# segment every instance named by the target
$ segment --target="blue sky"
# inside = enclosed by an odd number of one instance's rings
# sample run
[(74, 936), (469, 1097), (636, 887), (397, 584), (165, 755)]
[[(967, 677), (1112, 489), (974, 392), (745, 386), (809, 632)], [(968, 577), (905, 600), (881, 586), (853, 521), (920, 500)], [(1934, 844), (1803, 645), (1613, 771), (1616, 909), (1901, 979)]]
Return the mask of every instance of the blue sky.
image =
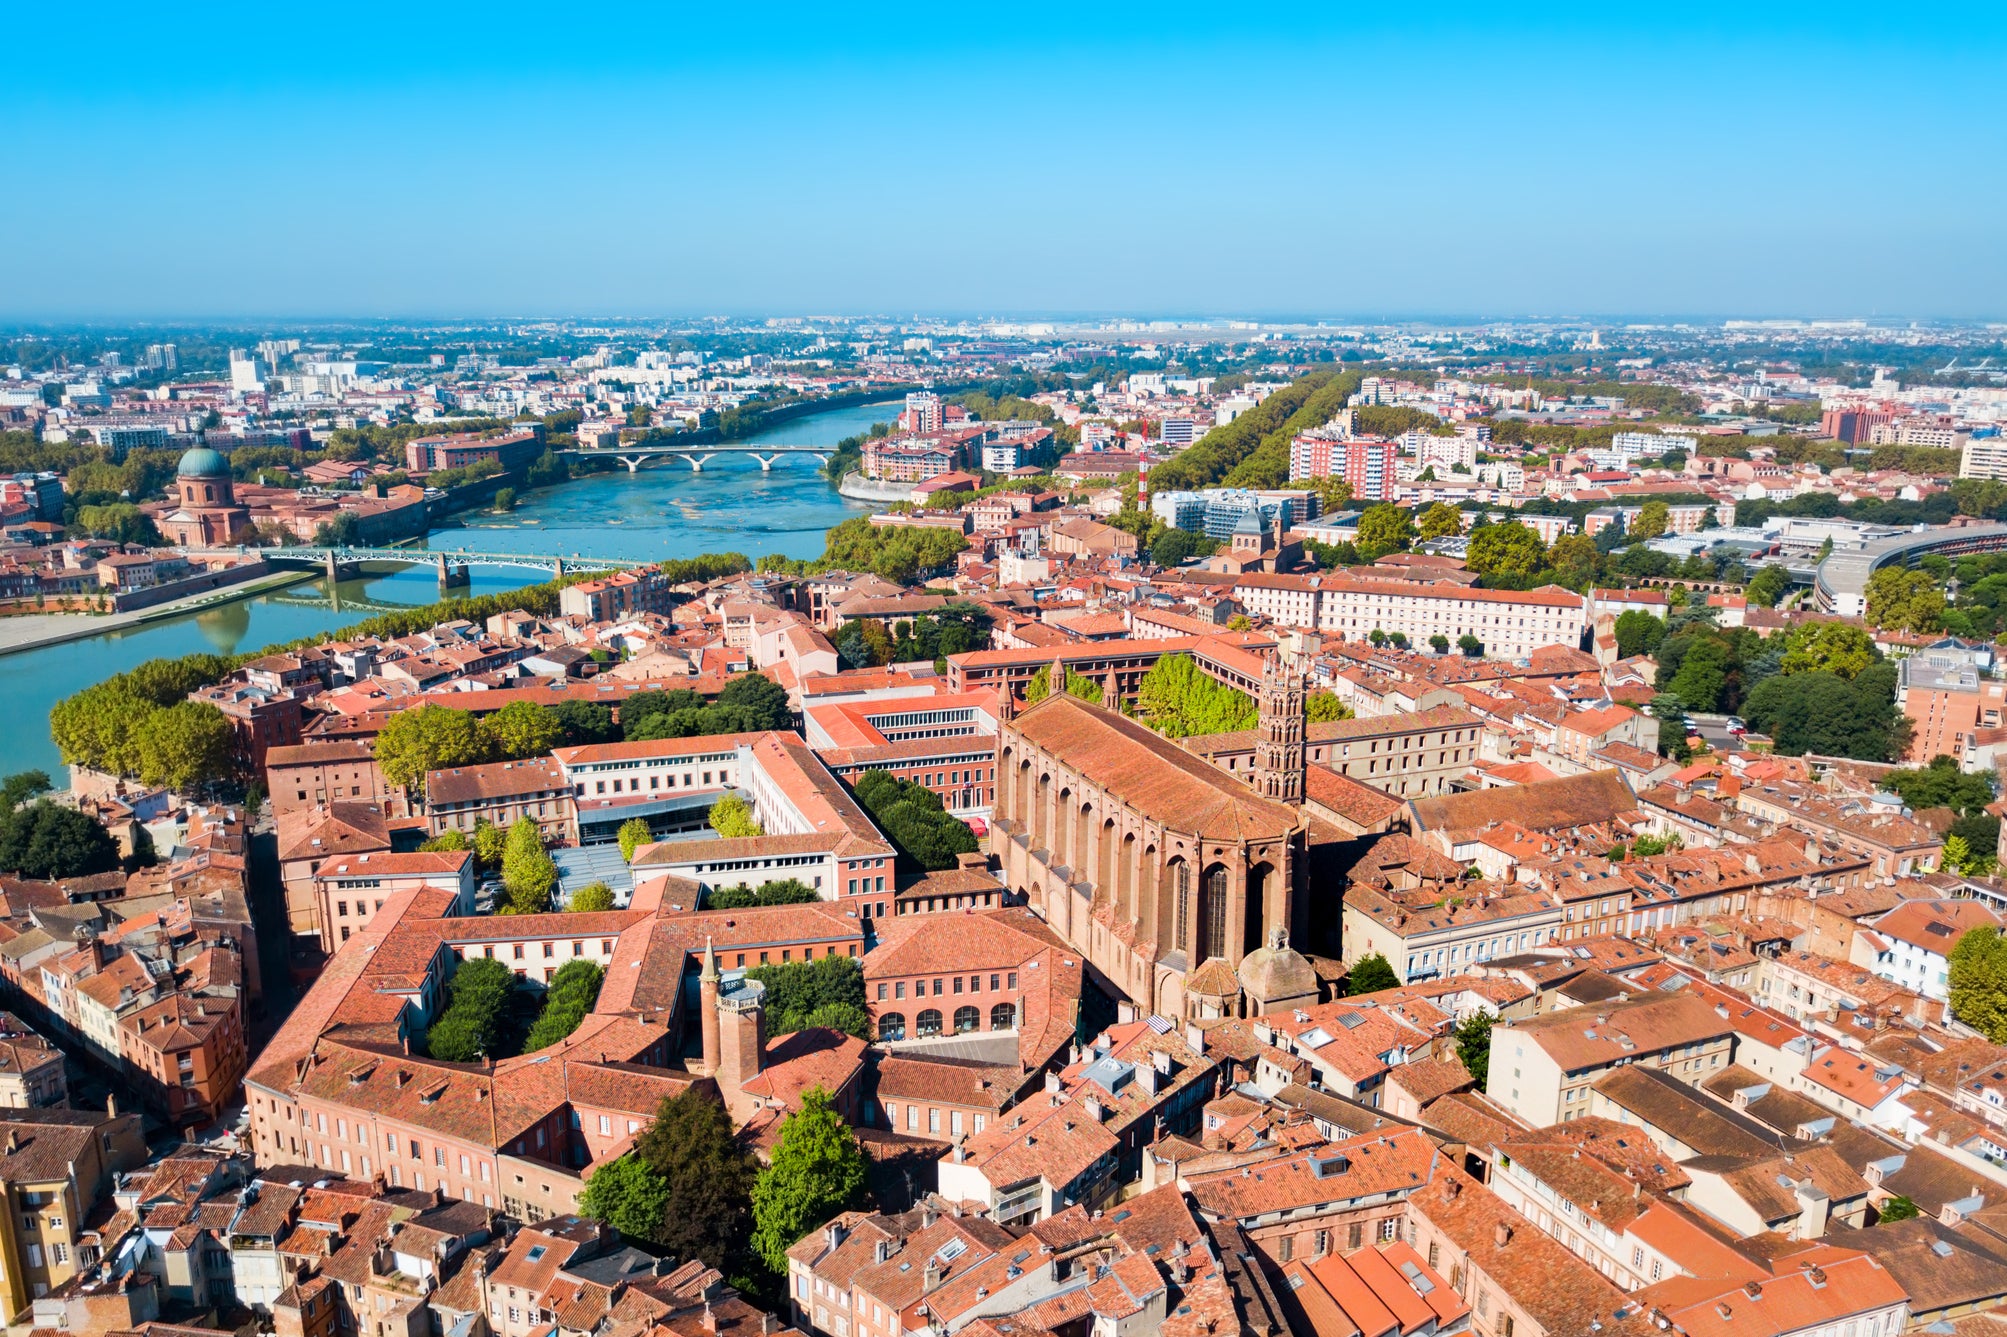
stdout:
[(2007, 316), (2007, 124), (1998, 95), (2007, 6), (1543, 6), (1531, 20), (1507, 7), (1068, 5), (636, 5), (59, 6), (40, 0), (10, 13), (11, 65), (0, 98), (9, 203), (0, 212), (0, 315), (13, 318), (814, 312), (1285, 315), (1625, 314)]

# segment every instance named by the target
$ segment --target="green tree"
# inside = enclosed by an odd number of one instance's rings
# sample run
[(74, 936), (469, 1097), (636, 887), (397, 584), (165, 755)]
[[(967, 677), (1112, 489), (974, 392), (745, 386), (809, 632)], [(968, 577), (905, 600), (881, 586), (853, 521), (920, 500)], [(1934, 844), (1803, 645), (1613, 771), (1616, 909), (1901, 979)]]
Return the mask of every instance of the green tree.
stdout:
[(514, 760), (546, 756), (562, 742), (564, 729), (557, 717), (543, 707), (528, 701), (515, 701), (480, 720), (478, 728), (489, 758), (496, 760)]
[(234, 725), (216, 706), (207, 702), (184, 701), (150, 713), (138, 727), (135, 740), (139, 759), (139, 775), (144, 783), (186, 793), (230, 776), (233, 769)]
[(386, 782), (423, 793), (426, 774), (435, 770), (480, 764), (491, 759), (491, 743), (470, 713), (434, 703), (392, 713), (377, 736), (374, 753)]
[(1216, 541), (1176, 528), (1167, 528), (1151, 542), (1149, 553), (1151, 561), (1162, 568), (1174, 568), (1191, 558), (1209, 556), (1219, 548)]
[(2007, 1042), (2007, 941), (1996, 926), (1982, 926), (1967, 931), (1953, 948), (1948, 959), (1949, 1002), (1953, 1016), (1997, 1044)]
[(1484, 643), (1472, 633), (1465, 633), (1459, 637), (1456, 643), (1458, 648), (1466, 657), (1473, 658), (1481, 657), (1484, 652)]
[(760, 1173), (752, 1188), (753, 1249), (776, 1276), (787, 1272), (787, 1251), (800, 1239), (861, 1199), (867, 1168), (854, 1134), (833, 1107), (828, 1092), (818, 1086), (803, 1094), (800, 1108), (784, 1119), (770, 1165)]
[(1730, 661), (1728, 648), (1719, 639), (1709, 637), (1694, 640), (1667, 686), (1690, 709), (1708, 712), (1715, 710), (1727, 685)]
[(34, 797), (52, 791), (53, 783), (48, 773), (37, 768), (11, 774), (0, 780), (0, 820)]
[(1255, 727), (1259, 714), (1252, 698), (1205, 675), (1187, 654), (1169, 654), (1161, 656), (1137, 684), (1136, 711), (1139, 720), (1165, 736), (1174, 739)]
[(1626, 658), (1653, 653), (1665, 639), (1668, 630), (1666, 622), (1641, 609), (1627, 609), (1616, 618), (1614, 628), (1619, 658)]
[(1989, 773), (1969, 773), (1962, 770), (1954, 758), (1940, 754), (1923, 767), (1898, 769), (1881, 777), (1878, 787), (1899, 795), (1912, 811), (1944, 806), (1963, 818), (1981, 813), (1995, 798), (1994, 785)]
[(502, 860), (503, 879), (509, 898), (502, 913), (517, 914), (545, 913), (550, 909), (551, 895), (558, 878), (556, 865), (544, 848), (541, 831), (532, 819), (520, 818), (509, 828)]
[[(1065, 693), (1093, 704), (1104, 704), (1102, 688), (1097, 680), (1065, 669), (1062, 664), (1063, 686)], [(1034, 704), (1050, 694), (1052, 666), (1046, 665), (1037, 670), (1027, 685), (1025, 695), (1026, 705)]]
[(1553, 568), (1558, 582), (1578, 591), (1585, 591), (1594, 584), (1601, 562), (1601, 556), (1593, 539), (1580, 534), (1564, 534), (1557, 538), (1549, 550), (1548, 560)]
[(1455, 1031), (1455, 1038), (1457, 1053), (1465, 1068), (1474, 1079), (1479, 1090), (1485, 1089), (1488, 1079), (1488, 1063), (1490, 1055), (1493, 1018), (1489, 1013), (1479, 1011), (1460, 1024)]
[(1658, 721), (1658, 750), (1663, 755), (1682, 762), (1688, 760), (1691, 750), (1687, 741), (1688, 733), (1684, 703), (1675, 693), (1659, 693), (1651, 703), (1650, 712)]
[(1439, 502), (1432, 505), (1421, 517), (1418, 528), (1419, 537), (1424, 540), (1461, 535), (1463, 531), (1463, 514), (1457, 508)]
[(1786, 639), (1780, 669), (1782, 673), (1829, 672), (1849, 681), (1882, 658), (1867, 631), (1858, 626), (1837, 622), (1811, 622), (1794, 627)]
[(1446, 655), (1451, 647), (1451, 643), (1447, 636), (1442, 634), (1435, 634), (1430, 637), (1430, 645), (1437, 655)]
[(1467, 567), (1483, 576), (1504, 575), (1518, 577), (1530, 576), (1544, 566), (1547, 554), (1538, 534), (1529, 527), (1515, 522), (1485, 526), (1470, 536), (1466, 557)]
[(569, 897), (567, 902), (568, 910), (573, 913), (594, 913), (613, 910), (615, 901), (614, 893), (608, 884), (603, 881), (595, 881), (580, 888)]
[(956, 867), (960, 854), (976, 852), (978, 844), (970, 828), (943, 808), (939, 796), (923, 785), (898, 779), (885, 771), (873, 769), (860, 775), (853, 785), (857, 797), (905, 857), (921, 869), (939, 871)]
[(471, 843), (478, 864), (488, 870), (500, 869), (505, 859), (509, 829), (490, 823), (484, 818), (477, 818)]
[(1357, 525), (1356, 545), (1362, 557), (1370, 561), (1389, 553), (1406, 549), (1416, 533), (1411, 513), (1390, 503), (1379, 503), (1368, 508), (1362, 513)]
[(1401, 981), (1393, 967), (1383, 954), (1375, 952), (1362, 957), (1352, 965), (1346, 980), (1346, 996), (1357, 996), (1398, 987)]
[(1870, 578), (1866, 593), (1868, 623), (1889, 631), (1928, 634), (1940, 629), (1946, 606), (1944, 596), (1928, 572), (1892, 566), (1876, 571)]
[(1669, 505), (1661, 500), (1646, 501), (1628, 527), (1629, 538), (1640, 540), (1658, 537), (1666, 533), (1669, 519)]
[(502, 961), (489, 958), (470, 958), (457, 964), (447, 986), (448, 1006), (427, 1031), (427, 1049), (431, 1057), (449, 1062), (472, 1062), (485, 1055), (490, 1058), (508, 1057), (502, 1051), (503, 1029), (515, 980), (512, 970)]
[(618, 844), (624, 860), (631, 862), (637, 849), (654, 841), (654, 836), (646, 818), (634, 817), (622, 824), (617, 833)]
[(102, 825), (76, 809), (61, 806), (40, 798), (0, 817), (0, 870), (33, 879), (64, 879), (112, 871), (120, 866), (119, 847)]
[(737, 795), (728, 793), (716, 800), (708, 811), (707, 822), (721, 838), (745, 838), (763, 835), (763, 830), (754, 818), (752, 808)]
[(530, 1029), (524, 1045), (524, 1052), (534, 1052), (559, 1043), (575, 1030), (593, 1006), (603, 981), (603, 969), (598, 963), (574, 958), (558, 969), (546, 989), (540, 1014)]
[(650, 1238), (655, 1245), (680, 1258), (699, 1258), (712, 1267), (736, 1270), (746, 1262), (744, 1254), (752, 1223), (751, 1194), (759, 1164), (739, 1145), (731, 1119), (713, 1090), (694, 1085), (661, 1103), (652, 1122), (637, 1136), (634, 1154), (658, 1176), (668, 1193), (660, 1233)]
[(764, 985), (767, 1024), (771, 1034), (785, 1034), (823, 1024), (867, 1040), (871, 1030), (865, 1008), (865, 989), (860, 963), (849, 957), (824, 957), (813, 960), (765, 966), (749, 972), (749, 977)]
[(1770, 677), (1757, 684), (1743, 703), (1742, 714), (1753, 729), (1769, 735), (1780, 755), (1820, 754), (1887, 762), (1908, 746), (1908, 721), (1894, 707), (1896, 665), (1883, 661), (1860, 673), (1850, 682), (1826, 671)]
[(466, 833), (456, 829), (449, 829), (422, 843), (419, 848), (424, 852), (463, 852), (470, 848)]
[(567, 701), (557, 706), (544, 708), (558, 721), (562, 746), (576, 746), (617, 741), (622, 736), (609, 707), (585, 701)]
[(1319, 690), (1308, 693), (1305, 702), (1307, 723), (1316, 723), (1346, 720), (1354, 717), (1354, 711), (1329, 690)]
[(1765, 566), (1751, 579), (1745, 588), (1745, 598), (1752, 604), (1759, 604), (1765, 607), (1774, 607), (1791, 585), (1791, 578), (1787, 568), (1780, 564), (1774, 563)]
[(1893, 1195), (1882, 1202), (1877, 1209), (1877, 1223), (1891, 1223), (1917, 1218), (1921, 1214), (1918, 1205), (1909, 1197), (1902, 1195)]
[(662, 1233), (670, 1195), (666, 1180), (637, 1155), (632, 1153), (602, 1164), (589, 1176), (579, 1197), (579, 1209), (584, 1215), (608, 1224), (629, 1239), (652, 1242)]
[(1340, 477), (1320, 476), (1304, 480), (1300, 485), (1316, 492), (1320, 502), (1320, 514), (1328, 514), (1341, 510), (1353, 500), (1353, 490), (1349, 482)]
[[(720, 709), (739, 713), (743, 721), (739, 731), (766, 731), (792, 729), (793, 720), (787, 692), (769, 677), (757, 672), (749, 672), (732, 678), (719, 693), (717, 705)], [(883, 632), (882, 624), (874, 624)]]

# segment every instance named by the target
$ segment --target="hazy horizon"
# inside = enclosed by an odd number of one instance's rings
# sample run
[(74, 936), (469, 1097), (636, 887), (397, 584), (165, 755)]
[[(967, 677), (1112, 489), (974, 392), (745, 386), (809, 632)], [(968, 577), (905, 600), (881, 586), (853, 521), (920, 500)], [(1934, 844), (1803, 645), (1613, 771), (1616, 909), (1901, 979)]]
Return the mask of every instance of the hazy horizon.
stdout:
[(1165, 319), (1207, 310), (1254, 321), (1312, 311), (1335, 323), (1821, 318), (1976, 322), (2007, 316), (2007, 245), (2002, 244), (2007, 126), (1992, 98), (2007, 34), (2002, 7), (1939, 6), (1926, 23), (1873, 7), (1696, 5), (1674, 16), (1550, 6), (1527, 18), (1467, 6), (1423, 13), (1354, 13), (1309, 6), (1228, 17), (1197, 8), (881, 7), (869, 13), (599, 6), (577, 23), (509, 4), (457, 11), (361, 5), (328, 15), (238, 5), (190, 11), (116, 4), (94, 10), (88, 35), (51, 5), (20, 9), (9, 28), (25, 60), (0, 90), (17, 192), (0, 232), (10, 264), (0, 318), (17, 321), (652, 319), (813, 312), (952, 319)]

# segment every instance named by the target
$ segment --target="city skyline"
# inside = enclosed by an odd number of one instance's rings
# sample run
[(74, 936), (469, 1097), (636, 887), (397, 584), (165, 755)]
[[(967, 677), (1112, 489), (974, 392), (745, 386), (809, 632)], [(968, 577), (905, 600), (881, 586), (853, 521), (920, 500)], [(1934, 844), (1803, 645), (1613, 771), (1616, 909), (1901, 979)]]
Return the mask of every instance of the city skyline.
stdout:
[[(509, 6), (468, 14), (360, 9), (339, 27), (244, 10), (193, 26), (177, 15), (112, 6), (87, 73), (54, 57), (27, 66), (0, 96), (21, 173), (42, 195), (0, 227), (17, 270), (0, 301), (6, 319), (560, 316), (610, 312), (1219, 312), (1253, 320), (1305, 312), (1439, 321), (1478, 312), (1860, 317), (1972, 320), (2007, 316), (2007, 261), (1996, 241), (2004, 133), (1984, 102), (1984, 72), (2001, 54), (2007, 22), (1976, 7), (1939, 12), (1929, 30), (1877, 12), (1789, 7), (1685, 13), (1676, 33), (1644, 18), (1552, 10), (1536, 19), (1284, 12), (1220, 24), (1198, 11), (878, 13), (862, 25), (812, 13), (596, 13), (592, 27), (555, 28)], [(69, 30), (47, 10), (17, 16), (23, 49), (61, 51)], [(1929, 71), (1929, 99), (1875, 93)]]

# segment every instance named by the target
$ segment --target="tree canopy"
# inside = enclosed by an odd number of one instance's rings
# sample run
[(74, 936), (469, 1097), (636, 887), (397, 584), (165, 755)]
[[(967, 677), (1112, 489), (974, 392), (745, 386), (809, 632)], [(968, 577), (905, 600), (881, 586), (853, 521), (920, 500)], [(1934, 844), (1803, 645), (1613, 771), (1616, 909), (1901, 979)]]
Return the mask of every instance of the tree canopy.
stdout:
[(826, 955), (815, 960), (764, 966), (748, 972), (748, 977), (763, 983), (766, 990), (764, 1002), (769, 1033), (779, 1035), (814, 1027), (829, 1027), (867, 1040), (871, 1038), (862, 971), (858, 959)]
[(905, 857), (923, 870), (940, 871), (956, 867), (960, 854), (976, 852), (979, 843), (967, 824), (946, 811), (938, 794), (924, 785), (899, 779), (885, 771), (872, 769), (858, 776), (853, 786), (856, 796)]
[(1954, 1019), (1973, 1027), (1993, 1043), (2007, 1043), (2007, 939), (1993, 925), (1969, 929), (1951, 950), (1948, 960), (1949, 1002)]
[(1357, 996), (1399, 986), (1400, 980), (1392, 965), (1383, 954), (1376, 952), (1364, 956), (1354, 963), (1348, 973), (1346, 984), (1346, 996)]
[(755, 818), (751, 807), (743, 798), (728, 792), (715, 801), (708, 810), (707, 823), (721, 838), (729, 839), (755, 837), (765, 833)]
[(601, 964), (575, 957), (559, 967), (545, 991), (541, 1013), (530, 1029), (524, 1044), (524, 1052), (534, 1052), (558, 1043), (571, 1034), (590, 1011), (597, 998), (603, 979), (603, 969)]
[(501, 864), (508, 899), (501, 912), (507, 914), (534, 914), (549, 911), (558, 876), (556, 865), (545, 849), (540, 829), (531, 818), (519, 818), (508, 830)]
[(784, 1119), (770, 1165), (760, 1173), (752, 1188), (753, 1249), (776, 1275), (786, 1275), (788, 1248), (839, 1213), (861, 1201), (867, 1171), (864, 1157), (852, 1130), (834, 1108), (828, 1091), (816, 1086), (803, 1094), (800, 1107)]
[(513, 972), (503, 961), (488, 958), (470, 958), (457, 964), (447, 986), (449, 1004), (430, 1026), (426, 1039), (429, 1056), (448, 1062), (472, 1062), (484, 1056), (492, 1059), (511, 1056), (505, 1052), (512, 989), (516, 982)]
[(1205, 675), (1188, 654), (1169, 654), (1161, 656), (1140, 680), (1136, 698), (1136, 717), (1155, 731), (1173, 739), (1256, 727), (1259, 713), (1254, 699)]
[(94, 819), (73, 808), (60, 806), (46, 799), (38, 799), (0, 814), (0, 870), (28, 878), (61, 879), (113, 871), (120, 866), (119, 847), (105, 828)]
[(637, 849), (655, 840), (646, 818), (634, 817), (623, 823), (617, 833), (618, 846), (624, 859), (631, 862)]
[(758, 1168), (757, 1160), (739, 1146), (730, 1117), (713, 1090), (696, 1085), (663, 1100), (628, 1155), (597, 1170), (587, 1182), (579, 1204), (585, 1213), (679, 1258), (697, 1258), (712, 1266), (732, 1273), (744, 1266), (746, 1242), (751, 1226), (751, 1191)]
[(1547, 559), (1547, 549), (1534, 530), (1516, 521), (1478, 528), (1469, 538), (1466, 559), (1467, 567), (1483, 576), (1509, 575), (1529, 576), (1542, 569)]

